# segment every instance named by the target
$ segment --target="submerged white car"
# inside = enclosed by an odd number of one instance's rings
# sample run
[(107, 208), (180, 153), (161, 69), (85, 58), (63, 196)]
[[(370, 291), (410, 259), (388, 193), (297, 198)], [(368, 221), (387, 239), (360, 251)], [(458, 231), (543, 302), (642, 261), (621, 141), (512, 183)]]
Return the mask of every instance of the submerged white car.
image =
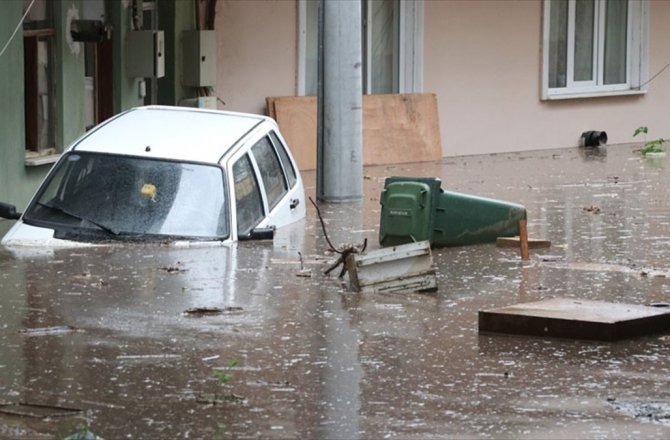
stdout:
[(51, 170), (22, 215), (12, 205), (0, 204), (0, 216), (18, 220), (2, 240), (2, 245), (65, 246), (80, 243), (97, 243), (113, 241), (191, 241), (230, 242), (243, 239), (268, 238), (274, 229), (305, 218), (304, 190), (300, 174), (274, 120), (259, 115), (175, 107), (151, 106), (132, 109), (118, 115), (87, 133), (70, 146)]

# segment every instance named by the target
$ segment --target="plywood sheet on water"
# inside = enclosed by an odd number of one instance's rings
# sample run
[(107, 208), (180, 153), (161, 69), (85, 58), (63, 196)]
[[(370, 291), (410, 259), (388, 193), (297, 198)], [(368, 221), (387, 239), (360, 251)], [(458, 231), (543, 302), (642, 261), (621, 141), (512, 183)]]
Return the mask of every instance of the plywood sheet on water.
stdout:
[[(363, 161), (365, 165), (372, 165), (439, 160), (442, 156), (437, 103), (435, 94), (389, 94), (387, 95), (363, 95)], [(313, 95), (304, 97), (266, 97), (267, 112), (269, 116), (275, 119), (301, 170), (316, 169), (317, 113), (317, 100)]]
[(537, 302), (525, 303), (489, 310), (479, 311), (479, 331), (539, 336), (610, 341), (670, 331), (670, 309), (638, 305), (569, 299), (563, 298), (557, 298)]

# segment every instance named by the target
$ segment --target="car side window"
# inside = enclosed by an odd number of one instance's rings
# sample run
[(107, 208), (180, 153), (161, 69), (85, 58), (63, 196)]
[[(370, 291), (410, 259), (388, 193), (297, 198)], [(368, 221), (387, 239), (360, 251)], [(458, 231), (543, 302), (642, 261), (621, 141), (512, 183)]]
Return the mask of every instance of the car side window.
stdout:
[(233, 166), (233, 176), (235, 189), (237, 220), (237, 227), (238, 235), (245, 235), (263, 220), (264, 215), (261, 196), (255, 174), (248, 155), (245, 155), (236, 162)]
[(279, 155), (288, 180), (288, 185), (291, 189), (295, 184), (297, 180), (295, 169), (293, 167), (292, 163), (284, 146), (277, 136), (275, 132), (271, 132), (270, 135), (273, 143)]
[(268, 137), (264, 137), (253, 146), (251, 150), (258, 165), (268, 200), (269, 209), (273, 209), (287, 192), (287, 186), (282, 167), (275, 151)]

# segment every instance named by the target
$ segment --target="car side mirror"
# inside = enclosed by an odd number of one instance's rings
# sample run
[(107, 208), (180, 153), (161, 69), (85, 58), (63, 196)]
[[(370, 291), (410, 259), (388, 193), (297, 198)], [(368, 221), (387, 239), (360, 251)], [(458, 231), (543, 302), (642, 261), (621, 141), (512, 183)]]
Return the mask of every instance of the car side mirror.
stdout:
[(17, 220), (21, 217), (21, 213), (16, 211), (16, 206), (9, 204), (0, 202), (0, 217), (7, 219), (13, 220)]
[(248, 234), (242, 235), (237, 238), (241, 241), (250, 240), (272, 240), (274, 236), (275, 229), (274, 225), (270, 227), (262, 228), (255, 228), (251, 230)]

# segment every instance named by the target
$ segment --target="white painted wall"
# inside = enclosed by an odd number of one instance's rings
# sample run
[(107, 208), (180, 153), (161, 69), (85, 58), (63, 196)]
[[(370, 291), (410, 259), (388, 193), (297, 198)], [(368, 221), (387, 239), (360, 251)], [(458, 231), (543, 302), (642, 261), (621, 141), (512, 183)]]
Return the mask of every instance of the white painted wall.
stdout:
[[(632, 133), (639, 125), (649, 125), (651, 137), (670, 137), (670, 125), (666, 123), (670, 110), (670, 68), (650, 84), (648, 94), (643, 96), (611, 97), (546, 102), (540, 100), (542, 56), (542, 3), (538, 1), (429, 1), (425, 2), (424, 91), (437, 93), (444, 156), (567, 147), (576, 146), (583, 130), (606, 130), (610, 144), (632, 142)], [(657, 1), (651, 3), (650, 70), (652, 75), (670, 61), (670, 20), (670, 2)]]

